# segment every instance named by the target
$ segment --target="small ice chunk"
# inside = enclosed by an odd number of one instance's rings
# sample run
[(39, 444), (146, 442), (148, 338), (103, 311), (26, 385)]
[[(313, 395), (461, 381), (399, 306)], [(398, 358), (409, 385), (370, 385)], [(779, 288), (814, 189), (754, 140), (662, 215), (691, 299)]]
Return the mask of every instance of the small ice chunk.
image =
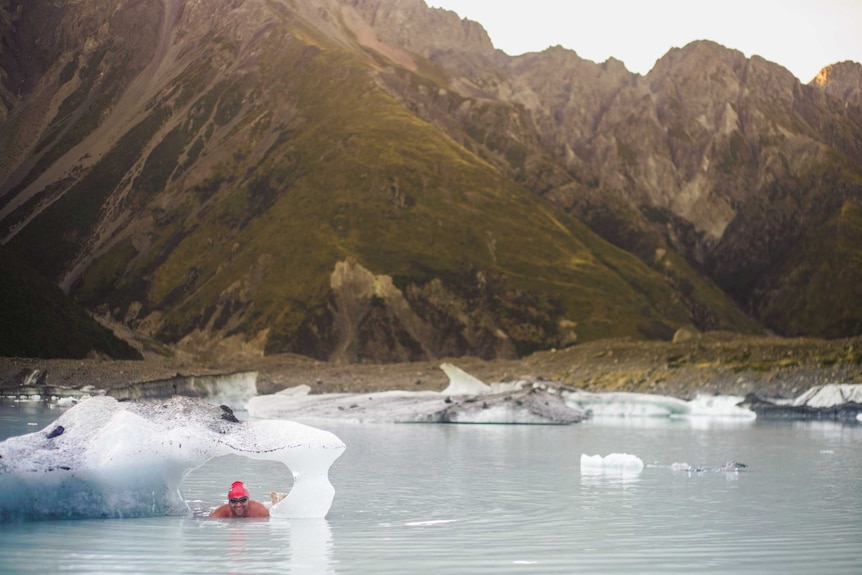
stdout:
[(756, 419), (756, 413), (748, 409), (739, 406), (746, 398), (737, 396), (697, 394), (695, 398), (690, 402), (690, 411), (687, 416), (708, 417), (736, 417), (750, 419)]
[(580, 460), (581, 474), (607, 473), (626, 474), (636, 474), (641, 472), (644, 467), (643, 461), (635, 455), (624, 453), (612, 453), (604, 457), (600, 455), (590, 456), (586, 454), (582, 454)]

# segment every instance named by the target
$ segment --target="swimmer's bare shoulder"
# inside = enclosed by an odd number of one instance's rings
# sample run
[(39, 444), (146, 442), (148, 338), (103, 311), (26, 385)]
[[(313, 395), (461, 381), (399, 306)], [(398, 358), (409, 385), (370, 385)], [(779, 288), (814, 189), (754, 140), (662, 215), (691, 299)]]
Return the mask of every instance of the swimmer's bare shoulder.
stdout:
[[(241, 518), (251, 518), (270, 517), (270, 513), (266, 506), (259, 502), (250, 500), (246, 511)], [(229, 505), (224, 504), (212, 511), (208, 516), (210, 518), (239, 518), (232, 513)]]
[(270, 515), (269, 511), (266, 506), (261, 503), (257, 501), (250, 501), (248, 510), (246, 513), (246, 517), (269, 517)]

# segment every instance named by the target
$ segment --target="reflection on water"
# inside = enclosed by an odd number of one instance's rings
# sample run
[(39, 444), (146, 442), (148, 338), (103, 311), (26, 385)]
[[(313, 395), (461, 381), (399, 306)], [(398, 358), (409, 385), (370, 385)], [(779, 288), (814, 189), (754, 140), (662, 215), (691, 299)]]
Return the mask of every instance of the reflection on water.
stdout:
[(187, 547), (179, 557), (216, 557), (212, 565), (199, 561), (190, 566), (189, 571), (211, 567), (212, 572), (238, 573), (276, 572), (303, 575), (334, 573), (332, 565), (332, 534), (328, 522), (322, 519), (292, 520), (273, 519), (267, 520), (238, 521), (234, 520), (213, 520), (183, 521), (184, 527), (176, 538), (187, 542)]
[(597, 471), (582, 473), (580, 477), (580, 482), (582, 486), (601, 488), (633, 488), (640, 480), (640, 473), (604, 473)]
[[(749, 422), (745, 425), (703, 425), (699, 422), (625, 420), (565, 426), (336, 425), (329, 428), (349, 445), (329, 474), (337, 493), (327, 520), (209, 520), (191, 516), (130, 520), (55, 521), (0, 526), (0, 572), (288, 573), (308, 574), (499, 573), (707, 573), (858, 574), (858, 550), (862, 541), (862, 525), (857, 516), (862, 489), (862, 426), (819, 422)], [(200, 516), (223, 502), (229, 484), (237, 478), (246, 482), (254, 498), (267, 502), (269, 490), (287, 491), (292, 477), (282, 464), (231, 457), (215, 459), (188, 475), (182, 486), (184, 496)], [(647, 466), (638, 474), (581, 473), (580, 454), (637, 454)], [(749, 464), (745, 471), (700, 473), (681, 471), (674, 463), (716, 469), (731, 460)]]
[(264, 520), (228, 521), (167, 517), (129, 520), (91, 520), (38, 522), (0, 527), (0, 569), (3, 573), (53, 573), (57, 572), (88, 573), (98, 572), (179, 573), (291, 573), (301, 575), (335, 573), (332, 563), (332, 532), (326, 520)]

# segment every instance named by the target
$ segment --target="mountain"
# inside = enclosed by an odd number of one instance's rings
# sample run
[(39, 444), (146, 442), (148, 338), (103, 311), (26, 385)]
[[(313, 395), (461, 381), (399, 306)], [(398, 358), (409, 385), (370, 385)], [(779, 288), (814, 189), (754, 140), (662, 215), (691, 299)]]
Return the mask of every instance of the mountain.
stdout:
[(0, 246), (0, 292), (4, 302), (0, 309), (0, 357), (33, 357), (55, 359), (80, 359), (88, 357), (105, 357), (117, 359), (142, 359), (140, 353), (94, 320), (55, 285), (51, 284), (27, 265), (5, 249)]
[(415, 0), (234, 0), (221, 2), (95, 0), (85, 3), (0, 1), (0, 242), (88, 310), (107, 315), (146, 336), (203, 353), (296, 353), (341, 362), (418, 360), (450, 356), (508, 357), (610, 336), (668, 340), (682, 325), (757, 334), (765, 327), (785, 335), (848, 336), (862, 331), (855, 238), (860, 186), (859, 64), (841, 63), (806, 87), (778, 65), (704, 41), (671, 51), (643, 78), (613, 60), (597, 65), (559, 47), (512, 58), (495, 49), (481, 25)]

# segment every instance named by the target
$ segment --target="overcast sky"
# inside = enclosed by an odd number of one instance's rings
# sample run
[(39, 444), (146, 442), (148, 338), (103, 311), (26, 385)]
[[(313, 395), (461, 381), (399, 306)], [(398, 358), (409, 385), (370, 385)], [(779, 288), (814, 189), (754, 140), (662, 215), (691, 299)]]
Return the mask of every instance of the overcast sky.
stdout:
[(694, 40), (708, 39), (742, 52), (747, 56), (758, 55), (787, 68), (802, 82), (807, 83), (826, 65), (846, 60), (862, 62), (862, 0), (646, 0), (425, 0), (429, 6), (443, 7), (482, 24), (496, 47), (511, 55), (543, 50), (549, 46), (560, 45), (573, 50), (581, 57), (600, 63), (612, 56), (623, 61), (630, 71), (646, 74), (660, 57), (673, 47), (681, 47)]

